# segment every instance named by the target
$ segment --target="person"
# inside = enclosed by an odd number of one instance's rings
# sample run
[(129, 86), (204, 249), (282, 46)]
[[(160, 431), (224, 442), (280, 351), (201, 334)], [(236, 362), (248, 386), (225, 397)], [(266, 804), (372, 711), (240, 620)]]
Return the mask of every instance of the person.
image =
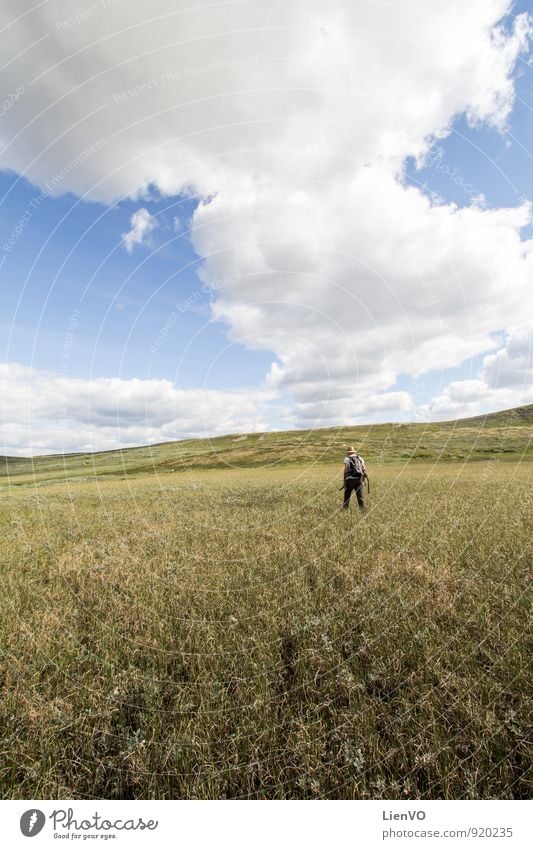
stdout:
[(343, 508), (348, 510), (351, 494), (355, 491), (359, 507), (361, 511), (365, 511), (366, 507), (364, 498), (363, 485), (366, 475), (366, 467), (363, 459), (355, 450), (353, 446), (349, 446), (347, 450), (347, 455), (344, 460), (343, 469), (344, 495)]

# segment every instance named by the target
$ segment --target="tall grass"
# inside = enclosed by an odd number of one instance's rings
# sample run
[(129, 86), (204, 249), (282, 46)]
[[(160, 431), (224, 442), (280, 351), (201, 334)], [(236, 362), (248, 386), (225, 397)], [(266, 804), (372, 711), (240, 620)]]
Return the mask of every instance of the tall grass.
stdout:
[(2, 673), (0, 791), (3, 798), (520, 798), (528, 796), (527, 754), (529, 510), (528, 465), (478, 463), (464, 466), (390, 465), (373, 469), (370, 513), (340, 512), (338, 469), (182, 473), (120, 482), (18, 488), (0, 495), (3, 669)]

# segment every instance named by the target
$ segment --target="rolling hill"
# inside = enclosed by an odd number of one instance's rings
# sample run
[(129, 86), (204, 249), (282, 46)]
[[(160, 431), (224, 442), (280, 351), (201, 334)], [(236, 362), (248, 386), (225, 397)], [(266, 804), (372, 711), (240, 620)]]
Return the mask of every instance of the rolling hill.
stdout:
[(346, 443), (354, 444), (370, 464), (409, 461), (469, 461), (485, 459), (514, 459), (531, 456), (533, 429), (533, 404), (467, 419), (434, 423), (395, 423), (247, 434), (233, 434), (210, 439), (192, 439), (103, 452), (60, 454), (28, 458), (0, 457), (0, 486), (26, 485), (67, 480), (71, 482), (105, 478), (117, 479), (140, 475), (210, 468), (251, 468), (334, 463), (341, 461)]

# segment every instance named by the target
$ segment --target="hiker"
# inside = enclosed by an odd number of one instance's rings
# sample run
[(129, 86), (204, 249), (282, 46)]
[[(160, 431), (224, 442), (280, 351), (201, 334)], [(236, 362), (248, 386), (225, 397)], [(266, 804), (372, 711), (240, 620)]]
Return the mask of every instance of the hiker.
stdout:
[(344, 478), (344, 497), (343, 508), (348, 509), (352, 491), (355, 491), (360, 510), (365, 512), (365, 504), (363, 490), (363, 484), (366, 477), (366, 470), (363, 458), (358, 455), (353, 446), (347, 448), (347, 455), (344, 460), (343, 470)]

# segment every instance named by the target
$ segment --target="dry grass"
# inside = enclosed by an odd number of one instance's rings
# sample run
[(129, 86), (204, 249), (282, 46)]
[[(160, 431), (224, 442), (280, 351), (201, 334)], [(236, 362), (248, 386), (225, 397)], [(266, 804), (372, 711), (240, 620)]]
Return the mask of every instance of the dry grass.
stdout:
[(2, 798), (523, 798), (531, 793), (527, 783), (527, 596), (530, 499), (527, 464), (478, 463), (464, 466), (381, 466), (374, 470), (370, 515), (339, 513), (338, 468), (183, 473), (118, 482), (19, 488), (0, 496), (2, 606), (1, 642), (5, 660), (2, 676), (0, 785)]

